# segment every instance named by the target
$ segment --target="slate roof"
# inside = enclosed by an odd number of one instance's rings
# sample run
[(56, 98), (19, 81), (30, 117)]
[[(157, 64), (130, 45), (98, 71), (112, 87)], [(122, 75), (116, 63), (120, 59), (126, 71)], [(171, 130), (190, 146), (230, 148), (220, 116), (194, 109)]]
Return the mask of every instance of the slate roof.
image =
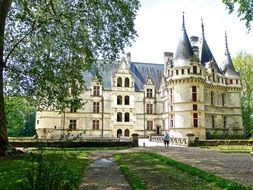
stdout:
[(182, 66), (187, 65), (190, 63), (190, 59), (193, 55), (193, 50), (190, 42), (185, 28), (184, 19), (184, 14), (183, 16), (183, 24), (182, 29), (181, 36), (179, 40), (177, 48), (175, 54), (173, 65), (174, 67), (178, 67)]
[[(155, 88), (157, 91), (159, 88), (162, 80), (164, 68), (163, 64), (146, 63), (136, 62), (130, 62), (129, 65), (128, 65), (135, 80), (135, 91), (142, 91), (145, 83), (148, 78), (151, 78), (152, 82), (154, 82)], [(91, 88), (91, 84), (92, 80), (96, 75), (97, 71), (99, 71), (102, 77), (103, 81), (103, 88), (107, 90), (111, 90), (112, 86), (111, 85), (111, 79), (114, 73), (116, 73), (119, 67), (120, 63), (121, 62), (115, 62), (111, 64), (107, 64), (106, 66), (99, 66), (99, 64), (93, 65), (92, 69), (88, 71), (87, 71), (83, 74), (85, 82), (86, 87), (89, 89)]]

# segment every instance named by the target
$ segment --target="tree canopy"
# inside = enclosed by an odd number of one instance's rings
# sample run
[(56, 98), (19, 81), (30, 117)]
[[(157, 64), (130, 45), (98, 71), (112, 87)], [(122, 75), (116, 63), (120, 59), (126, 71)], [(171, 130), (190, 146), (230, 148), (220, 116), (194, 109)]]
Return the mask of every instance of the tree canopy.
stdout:
[(4, 102), (4, 94), (9, 95), (15, 94), (28, 96), (36, 101), (37, 105), (63, 110), (67, 107), (81, 107), (81, 101), (79, 96), (85, 87), (85, 82), (82, 75), (84, 71), (90, 68), (99, 59), (109, 62), (115, 60), (126, 45), (130, 45), (137, 34), (134, 28), (134, 20), (140, 5), (139, 0), (116, 0), (110, 1), (98, 0), (0, 0), (0, 154), (1, 156), (8, 145), (6, 118)]
[(246, 21), (246, 26), (250, 31), (251, 27), (251, 23), (253, 20), (253, 1), (251, 0), (223, 0), (223, 2), (227, 7), (229, 11), (229, 13), (231, 13), (236, 9), (237, 9), (238, 15), (241, 19)]
[(242, 83), (242, 92), (241, 96), (242, 110), (243, 123), (245, 130), (245, 131), (248, 136), (253, 135), (253, 120), (252, 116), (253, 112), (253, 85), (252, 87), (253, 81), (253, 55), (248, 54), (244, 52), (240, 52), (233, 60), (234, 65), (236, 70), (240, 72)]

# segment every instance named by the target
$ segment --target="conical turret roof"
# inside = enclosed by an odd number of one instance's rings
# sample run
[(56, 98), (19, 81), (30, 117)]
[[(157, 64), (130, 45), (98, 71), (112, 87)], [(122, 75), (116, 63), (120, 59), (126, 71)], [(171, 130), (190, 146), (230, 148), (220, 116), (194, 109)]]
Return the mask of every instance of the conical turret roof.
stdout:
[(224, 73), (226, 77), (236, 77), (236, 78), (240, 77), (238, 73), (235, 71), (232, 61), (228, 47), (227, 40), (227, 35), (225, 31), (225, 47), (226, 45), (225, 52), (225, 58), (221, 66), (221, 68)]
[(202, 25), (201, 23), (202, 31), (202, 38), (200, 46), (200, 55), (199, 53), (200, 58), (199, 58), (202, 65), (205, 67), (208, 66), (205, 64), (212, 62), (216, 68), (218, 73), (223, 74), (219, 68), (215, 59), (209, 47), (205, 38), (204, 30), (204, 26), (203, 21), (202, 19)]
[(184, 18), (184, 13), (183, 16), (183, 22), (181, 36), (178, 43), (177, 49), (175, 53), (174, 63), (174, 67), (188, 65), (190, 63), (190, 59), (193, 55), (193, 50), (188, 37), (185, 27)]

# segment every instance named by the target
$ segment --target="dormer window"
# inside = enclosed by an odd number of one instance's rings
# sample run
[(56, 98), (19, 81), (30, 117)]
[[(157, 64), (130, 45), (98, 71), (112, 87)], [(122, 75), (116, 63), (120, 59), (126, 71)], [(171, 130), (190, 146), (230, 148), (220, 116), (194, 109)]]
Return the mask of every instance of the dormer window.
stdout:
[(153, 96), (153, 90), (151, 89), (147, 89), (147, 96), (148, 98), (152, 98)]
[(73, 107), (71, 107), (70, 110), (71, 113), (73, 113), (77, 112), (77, 109)]
[(100, 94), (100, 87), (98, 86), (94, 86), (93, 89), (93, 95), (95, 96), (99, 96)]
[(122, 87), (122, 79), (123, 78), (119, 77), (117, 79), (117, 87)]
[(126, 78), (125, 79), (125, 87), (129, 87), (130, 85), (130, 81), (128, 77)]
[(230, 84), (233, 84), (233, 80), (231, 78), (230, 80)]
[(197, 66), (193, 66), (193, 74), (197, 74)]
[(181, 69), (181, 74), (184, 75), (184, 69)]

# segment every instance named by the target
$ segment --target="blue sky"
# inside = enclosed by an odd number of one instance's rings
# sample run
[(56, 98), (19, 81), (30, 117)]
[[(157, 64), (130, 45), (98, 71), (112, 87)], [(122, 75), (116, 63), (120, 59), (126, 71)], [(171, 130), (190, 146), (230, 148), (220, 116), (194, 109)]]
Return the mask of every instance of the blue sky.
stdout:
[(223, 60), (225, 49), (225, 41), (224, 37), (225, 29), (227, 32), (229, 49), (232, 57), (234, 57), (239, 51), (244, 50), (248, 53), (253, 54), (253, 30), (249, 33), (245, 26), (245, 21), (241, 21), (237, 16), (237, 13), (229, 14), (221, 0), (141, 0), (141, 7), (135, 22), (136, 26), (135, 27), (139, 36), (132, 44), (132, 47), (125, 48), (125, 52), (130, 52), (132, 56), (132, 61), (155, 63), (163, 63), (163, 53), (166, 51), (175, 52), (181, 31), (182, 21), (182, 12), (185, 12), (185, 23), (188, 36), (196, 36), (201, 37), (201, 18), (203, 18), (205, 29), (205, 36), (208, 44), (215, 58), (218, 62)]

